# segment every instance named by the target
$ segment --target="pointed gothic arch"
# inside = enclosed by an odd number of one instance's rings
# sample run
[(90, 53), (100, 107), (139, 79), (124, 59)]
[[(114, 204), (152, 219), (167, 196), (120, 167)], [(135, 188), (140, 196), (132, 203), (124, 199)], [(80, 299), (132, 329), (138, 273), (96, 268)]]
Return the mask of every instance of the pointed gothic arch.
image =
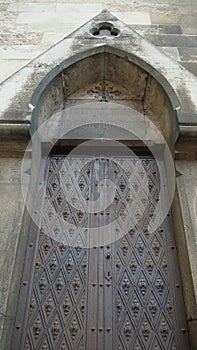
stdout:
[[(144, 83), (139, 90), (133, 92), (141, 92), (138, 96), (138, 103), (135, 106), (137, 110), (139, 101), (142, 101), (142, 93), (148, 95), (147, 108), (143, 107), (146, 113), (148, 109), (148, 115), (157, 125), (163, 132), (167, 142), (173, 152), (175, 143), (179, 133), (179, 129), (178, 124), (179, 120), (177, 110), (180, 105), (180, 98), (177, 97), (176, 89), (173, 88), (171, 82), (161, 73), (162, 69), (158, 70), (147, 62), (130, 51), (125, 50), (125, 44), (123, 48), (107, 43), (97, 46), (97, 42), (95, 42), (95, 47), (87, 49), (84, 51), (80, 48), (79, 52), (66, 59), (63, 63), (59, 62), (41, 81), (35, 91), (31, 100), (31, 103), (35, 108), (32, 114), (31, 136), (36, 131), (40, 124), (53, 114), (57, 108), (62, 107), (62, 103), (72, 95), (82, 89), (88, 86), (103, 80), (111, 81), (112, 77), (110, 69), (110, 62), (119, 61), (117, 68), (121, 67), (125, 73), (129, 71), (131, 77), (135, 76), (137, 82), (137, 76), (144, 76)], [(99, 65), (105, 64), (106, 76), (102, 76), (103, 71), (99, 72)], [(81, 74), (79, 80), (72, 81), (73, 74)], [(111, 82), (117, 87), (118, 77)], [(149, 91), (146, 84), (149, 78)], [(98, 68), (96, 72), (90, 68)], [(126, 86), (122, 86), (127, 90), (131, 90)], [(158, 99), (160, 99), (160, 106), (158, 106)], [(90, 75), (86, 74), (89, 70)], [(88, 66), (87, 70), (83, 69)], [(110, 71), (107, 73), (108, 67)], [(65, 75), (68, 80), (65, 80)], [(32, 91), (35, 89), (32, 86)]]
[[(127, 51), (122, 50), (107, 45), (103, 45), (79, 53), (62, 62), (45, 76), (34, 91), (30, 103), (35, 107), (32, 114), (32, 123), (29, 131), (33, 134), (42, 122), (51, 116), (52, 111), (56, 111), (69, 96), (73, 93), (92, 83), (107, 80), (113, 83), (117, 83), (131, 93), (131, 99), (142, 100), (144, 111), (162, 131), (167, 142), (173, 148), (179, 133), (177, 111), (180, 106), (180, 102), (175, 91), (166, 78), (159, 71), (136, 55), (131, 54)], [(138, 79), (143, 81), (138, 82), (139, 85), (136, 91), (136, 85)], [(125, 82), (121, 81), (121, 75), (125, 77)], [(164, 129), (168, 124), (168, 130)]]

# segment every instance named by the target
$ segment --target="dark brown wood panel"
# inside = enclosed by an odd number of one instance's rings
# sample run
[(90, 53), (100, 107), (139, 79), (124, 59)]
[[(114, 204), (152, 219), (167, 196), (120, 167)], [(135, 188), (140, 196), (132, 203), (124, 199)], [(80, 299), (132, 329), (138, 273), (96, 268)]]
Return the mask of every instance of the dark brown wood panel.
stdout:
[[(67, 168), (68, 162), (63, 155), (57, 156), (53, 155), (48, 158), (46, 173), (45, 185), (39, 199), (42, 203), (38, 209), (40, 211), (41, 229), (37, 231), (32, 222), (26, 258), (13, 339), (13, 349), (45, 350), (122, 350), (154, 350), (185, 350), (189, 349), (183, 301), (172, 224), (170, 213), (163, 223), (152, 233), (147, 230), (150, 218), (154, 218), (160, 184), (160, 180), (156, 161), (149, 156), (136, 158), (120, 158), (115, 159), (84, 157), (74, 157), (69, 159), (69, 173)], [(130, 220), (127, 205), (132, 202), (133, 198), (137, 199), (136, 211), (137, 223), (128, 230), (121, 238), (106, 245), (101, 242), (88, 248), (88, 241), (93, 238), (85, 234), (89, 227), (99, 227), (100, 233), (104, 232), (105, 226), (118, 218), (119, 227), (124, 226), (125, 220)], [(96, 212), (86, 213), (83, 206), (75, 206), (82, 196), (86, 201), (92, 203), (99, 198), (98, 185), (104, 179), (109, 179), (115, 184), (116, 190), (114, 200), (106, 209)], [(128, 177), (131, 181), (132, 187), (128, 187)], [(33, 253), (31, 244), (37, 247)], [(105, 200), (109, 196), (106, 191)], [(148, 179), (148, 188), (145, 184)]]

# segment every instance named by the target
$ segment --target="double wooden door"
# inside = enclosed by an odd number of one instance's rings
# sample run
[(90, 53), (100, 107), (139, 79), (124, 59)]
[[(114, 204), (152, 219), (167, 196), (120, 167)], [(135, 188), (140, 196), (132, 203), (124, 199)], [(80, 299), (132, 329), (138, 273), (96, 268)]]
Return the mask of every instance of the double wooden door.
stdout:
[[(170, 212), (162, 224), (151, 234), (148, 228), (150, 219), (154, 221), (155, 209), (157, 205), (160, 183), (158, 170), (155, 160), (148, 156), (137, 159), (120, 157), (116, 159), (81, 157), (74, 157), (66, 160), (65, 155), (48, 157), (43, 190), (36, 205), (40, 214), (41, 226), (39, 231), (32, 222), (29, 238), (19, 300), (12, 348), (18, 350), (105, 350), (160, 350), (184, 350), (189, 349), (182, 294)], [(106, 178), (115, 184), (114, 199), (106, 208), (87, 212), (79, 202), (82, 195), (86, 203), (92, 203), (99, 200), (99, 184)], [(118, 231), (127, 224), (129, 228), (129, 207), (134, 200), (135, 204), (131, 215), (136, 218), (136, 222), (130, 222), (131, 227), (122, 235), (115, 240), (114, 232), (108, 230), (107, 244), (103, 239), (97, 239), (94, 232), (95, 246), (92, 240), (90, 228), (99, 228), (97, 234), (104, 238), (106, 226), (117, 220), (117, 226), (110, 226)], [(108, 195), (105, 187), (104, 195), (105, 199)]]

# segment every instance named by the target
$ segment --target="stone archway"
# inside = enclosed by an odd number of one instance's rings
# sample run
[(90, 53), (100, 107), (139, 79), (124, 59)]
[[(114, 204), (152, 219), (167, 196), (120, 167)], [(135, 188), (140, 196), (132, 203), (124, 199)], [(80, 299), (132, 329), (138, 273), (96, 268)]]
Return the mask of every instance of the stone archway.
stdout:
[[(33, 272), (30, 285), (34, 287), (19, 297), (23, 299), (25, 294), (29, 303), (26, 312), (20, 310), (16, 322), (16, 329), (21, 317), (25, 320), (24, 325), (27, 333), (20, 339), (20, 329), (15, 330), (14, 342), (30, 349), (42, 346), (51, 349), (62, 346), (69, 349), (88, 349), (93, 347), (100, 349), (114, 348), (110, 332), (119, 334), (118, 346), (128, 349), (132, 346), (144, 349), (157, 347), (161, 349), (181, 347), (185, 350), (188, 346), (184, 321), (180, 320), (170, 323), (171, 310), (176, 307), (176, 288), (180, 287), (178, 281), (174, 287), (174, 280), (179, 281), (179, 277), (169, 274), (166, 283), (162, 271), (169, 267), (169, 271), (174, 269), (171, 264), (172, 255), (169, 250), (169, 243), (173, 241), (173, 235), (168, 237), (164, 244), (155, 233), (149, 244), (145, 237), (140, 230), (146, 235), (146, 228), (142, 226), (137, 229), (136, 242), (132, 241), (133, 237), (122, 239), (116, 249), (111, 247), (114, 252), (117, 248), (117, 253), (112, 254), (115, 266), (121, 265), (122, 275), (115, 286), (110, 299), (118, 293), (119, 299), (113, 301), (112, 312), (116, 315), (123, 309), (124, 317), (120, 321), (121, 325), (115, 332), (116, 326), (109, 322), (109, 326), (105, 326), (108, 336), (98, 336), (104, 330), (102, 321), (99, 329), (95, 324), (90, 330), (90, 324), (94, 323), (90, 316), (94, 312), (88, 309), (84, 325), (89, 322), (87, 329), (82, 326), (83, 315), (75, 311), (83, 306), (87, 307), (87, 300), (80, 299), (79, 305), (73, 298), (78, 292), (74, 285), (82, 284), (82, 263), (90, 269), (94, 256), (99, 256), (100, 252), (89, 256), (89, 263), (80, 260), (72, 280), (68, 282), (66, 272), (63, 268), (63, 264), (72, 267), (77, 260), (77, 249), (66, 248), (67, 259), (60, 262), (61, 248), (58, 254), (59, 246), (44, 238), (42, 232), (37, 252), (33, 260)], [(37, 103), (34, 113), (35, 119), (31, 129), (37, 128), (44, 122), (52, 117), (55, 112), (92, 101), (99, 101), (103, 104), (110, 102), (131, 107), (148, 116), (163, 133), (171, 149), (173, 149), (177, 133), (177, 123), (171, 103), (163, 88), (150, 74), (127, 60), (105, 52), (101, 54), (93, 55), (76, 63), (56, 76), (42, 93)], [(131, 278), (126, 266), (130, 264), (140, 270), (135, 283)], [(59, 261), (61, 268), (54, 281), (50, 280), (50, 266), (52, 266), (52, 259), (55, 270)], [(155, 261), (160, 253), (162, 256), (153, 282), (148, 276), (159, 263)], [(75, 305), (75, 309), (71, 310), (70, 323), (66, 322), (64, 311), (69, 306)], [(88, 279), (92, 285), (98, 283), (98, 289), (105, 284), (105, 280), (94, 282), (90, 273)], [(158, 236), (162, 232), (168, 233), (169, 225), (168, 219), (163, 228), (159, 227)], [(133, 304), (140, 323), (136, 326), (134, 321), (135, 315), (131, 316)], [(134, 286), (133, 299), (129, 301), (130, 307), (126, 306), (130, 293), (129, 288)], [(179, 335), (175, 340), (174, 335), (169, 331), (175, 327)], [(128, 251), (132, 251), (133, 257), (129, 256), (123, 263)], [(105, 279), (110, 281), (115, 272), (112, 269), (112, 273)], [(137, 311), (145, 308), (146, 312), (139, 316)], [(25, 265), (25, 274), (30, 273), (29, 267)], [(33, 279), (37, 272), (40, 274), (38, 280)], [(91, 306), (96, 305), (95, 300), (91, 300)], [(95, 343), (95, 333), (100, 342)], [(78, 138), (84, 138), (79, 130)], [(30, 241), (36, 239), (30, 233)], [(105, 260), (105, 253), (102, 257), (102, 266)], [(73, 291), (68, 293), (68, 289), (73, 286)], [(67, 143), (63, 139), (62, 148)], [(169, 293), (170, 289), (174, 291), (170, 297)], [(62, 291), (61, 301), (57, 301)], [(107, 300), (102, 306), (107, 308)], [(143, 262), (139, 261), (144, 253)], [(49, 258), (47, 254), (54, 250)], [(180, 324), (185, 331), (180, 331)], [(49, 162), (54, 163), (53, 156)], [(175, 302), (171, 307), (172, 298)], [(82, 329), (85, 332), (81, 338)], [(160, 316), (156, 316), (158, 309)], [(166, 262), (167, 256), (171, 258)], [(151, 316), (156, 319), (151, 321)], [(32, 187), (36, 187), (35, 181)], [(52, 168), (57, 170), (56, 165)], [(39, 243), (39, 232), (37, 239)], [(48, 249), (45, 255), (45, 248)], [(170, 288), (166, 288), (169, 283)], [(70, 329), (70, 333), (65, 330)]]
[[(90, 21), (43, 54), (35, 59), (3, 83), (0, 88), (1, 109), (0, 113), (1, 119), (0, 129), (3, 136), (1, 144), (7, 155), (16, 156), (17, 160), (14, 166), (14, 172), (17, 168), (19, 175), (21, 163), (17, 156), (22, 158), (27, 144), (30, 130), (31, 137), (36, 130), (40, 120), (48, 118), (69, 95), (69, 87), (76, 87), (78, 83), (85, 81), (89, 84), (103, 80), (103, 70), (99, 71), (99, 67), (104, 67), (99, 60), (106, 63), (104, 55), (113, 56), (108, 62), (122, 62), (115, 67), (121, 72), (121, 67), (131, 67), (130, 75), (136, 70), (149, 76), (147, 83), (147, 103), (149, 107), (148, 113), (154, 119), (157, 115), (155, 122), (160, 129), (164, 129), (166, 140), (174, 155), (174, 142), (178, 138), (175, 150), (175, 161), (177, 172), (177, 191), (174, 203), (173, 214), (183, 287), (187, 318), (190, 336), (191, 348), (195, 348), (196, 340), (196, 304), (195, 300), (196, 286), (196, 254), (195, 243), (196, 239), (195, 204), (193, 198), (193, 185), (196, 175), (196, 167), (194, 161), (196, 154), (195, 136), (196, 132), (196, 117), (197, 113), (196, 94), (197, 82), (196, 78), (176, 62), (168, 57), (156, 47), (135, 32), (132, 28), (127, 26), (107, 11), (104, 11)], [(18, 299), (19, 282), (21, 278), (22, 263), (24, 260), (26, 239), (29, 231), (29, 219), (19, 195), (20, 191), (15, 184), (13, 191), (19, 201), (12, 202), (12, 197), (9, 198), (10, 207), (9, 224), (4, 232), (6, 238), (3, 244), (6, 257), (7, 247), (7, 242), (10, 242), (9, 251), (13, 252), (6, 261), (4, 272), (7, 277), (7, 286), (4, 294), (5, 298), (5, 315), (2, 313), (3, 325), (2, 348), (10, 348), (10, 328), (14, 327), (15, 312)], [(32, 199), (37, 189), (36, 185), (37, 171), (32, 173)], [(81, 74), (81, 79), (72, 79), (76, 67)], [(14, 235), (10, 235), (10, 225), (14, 216)], [(122, 77), (119, 73), (119, 81), (112, 81), (119, 86)], [(28, 162), (27, 175), (31, 175), (31, 168)], [(91, 72), (97, 72), (97, 77), (88, 73), (88, 67)], [(164, 109), (166, 118), (162, 119), (162, 109)], [(73, 92), (83, 88), (82, 83)], [(87, 63), (85, 71), (82, 61)], [(163, 127), (159, 127), (161, 119)], [(113, 67), (108, 65), (109, 71)], [(69, 75), (69, 68), (73, 75)], [(64, 73), (68, 73), (65, 80)], [(107, 21), (108, 25), (102, 25)], [(31, 158), (31, 146), (29, 152)], [(40, 167), (40, 158), (38, 162)], [(7, 160), (2, 164), (6, 164)]]
[[(163, 76), (139, 59), (133, 57), (123, 51), (106, 46), (100, 46), (98, 49), (84, 51), (83, 55), (76, 56), (74, 62), (64, 62), (51, 72), (44, 78), (35, 91), (31, 100), (31, 104), (35, 106), (32, 116), (31, 133), (33, 134), (37, 128), (55, 112), (64, 108), (66, 103), (80, 103), (80, 97), (84, 101), (92, 101), (94, 97), (96, 101), (102, 101), (102, 93), (103, 95), (103, 101), (116, 101), (119, 103), (123, 103), (135, 109), (148, 116), (162, 132), (170, 148), (173, 149), (178, 135), (178, 123), (176, 110), (179, 106), (179, 101), (173, 89)], [(83, 93), (84, 86), (87, 90), (92, 88), (97, 90), (88, 93), (84, 96), (79, 97), (79, 101), (77, 102), (77, 94)], [(117, 86), (120, 91), (113, 91), (113, 85)]]

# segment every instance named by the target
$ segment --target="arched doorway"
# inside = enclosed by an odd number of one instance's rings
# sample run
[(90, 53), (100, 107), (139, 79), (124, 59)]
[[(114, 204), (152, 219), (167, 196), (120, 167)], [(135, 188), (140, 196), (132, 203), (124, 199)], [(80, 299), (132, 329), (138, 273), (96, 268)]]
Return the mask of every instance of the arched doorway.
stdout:
[[(68, 179), (62, 179), (72, 193), (74, 201), (78, 201), (80, 190), (87, 200), (96, 201), (97, 194), (96, 186), (106, 177), (116, 184), (115, 200), (113, 204), (98, 214), (94, 212), (85, 217), (80, 210), (76, 211), (67, 204), (67, 198), (62, 197), (62, 190), (59, 178), (64, 167), (68, 142), (59, 143), (60, 148), (48, 156), (41, 199), (39, 193), (36, 205), (40, 210), (41, 229), (37, 231), (33, 223), (31, 227), (20, 297), (24, 307), (22, 311), (20, 301), (13, 343), (22, 349), (171, 349), (188, 349), (188, 343), (178, 266), (176, 258), (172, 224), (170, 216), (150, 234), (148, 228), (150, 217), (154, 216), (159, 188), (159, 176), (156, 161), (148, 150), (137, 144), (138, 161), (134, 158), (119, 154), (113, 155), (123, 167), (119, 167), (100, 152), (99, 156), (93, 159), (89, 154), (71, 157), (72, 169)], [(160, 130), (165, 125), (163, 132), (168, 139), (170, 147), (173, 147), (172, 126), (176, 129), (176, 121), (171, 118), (170, 103), (161, 87), (160, 114), (156, 116), (153, 100), (157, 98), (156, 81), (142, 70), (136, 74), (139, 68), (130, 64), (130, 76), (134, 83), (139, 75), (143, 83), (143, 87), (139, 84), (128, 89), (129, 80), (123, 74), (128, 69), (127, 64), (121, 57), (115, 72), (122, 66), (123, 86), (110, 82), (102, 71), (102, 80), (94, 83), (90, 79), (98, 79), (97, 75), (86, 77), (88, 84), (83, 91), (74, 84), (65, 101), (54, 100), (60, 109), (73, 104), (77, 104), (83, 99), (85, 103), (91, 98), (101, 100), (103, 104), (110, 101), (134, 107), (144, 113), (148, 112)], [(121, 216), (122, 223), (129, 218), (125, 203), (135, 198), (142, 202), (148, 198), (148, 205), (138, 221), (124, 236), (108, 244), (86, 247), (81, 247), (80, 234), (74, 238), (74, 245), (50, 238), (51, 231), (61, 229), (53, 215), (53, 210), (46, 204), (49, 196), (57, 214), (67, 221), (74, 221), (78, 230), (85, 221), (90, 221), (92, 225), (102, 227), (101, 223), (109, 223), (114, 216)], [(37, 112), (42, 116), (41, 123), (47, 118), (47, 101), (46, 96), (39, 102)], [(110, 54), (94, 58), (100, 62), (100, 68), (104, 62), (106, 72), (106, 64), (119, 59)], [(129, 176), (132, 181), (132, 197), (126, 186)], [(148, 193), (143, 197), (145, 185), (144, 175), (148, 184)], [(84, 163), (81, 174), (76, 173), (80, 163)], [(70, 73), (65, 72), (66, 79), (73, 76), (72, 66)], [(47, 92), (54, 94), (53, 83)], [(80, 62), (78, 69), (82, 71), (84, 62)], [(133, 150), (136, 140), (130, 139)], [(148, 92), (153, 94), (152, 99), (148, 100)], [(76, 175), (79, 189), (76, 190)], [(145, 87), (147, 96), (143, 96)], [(148, 78), (151, 82), (148, 89)], [(82, 135), (77, 134), (80, 140)]]

